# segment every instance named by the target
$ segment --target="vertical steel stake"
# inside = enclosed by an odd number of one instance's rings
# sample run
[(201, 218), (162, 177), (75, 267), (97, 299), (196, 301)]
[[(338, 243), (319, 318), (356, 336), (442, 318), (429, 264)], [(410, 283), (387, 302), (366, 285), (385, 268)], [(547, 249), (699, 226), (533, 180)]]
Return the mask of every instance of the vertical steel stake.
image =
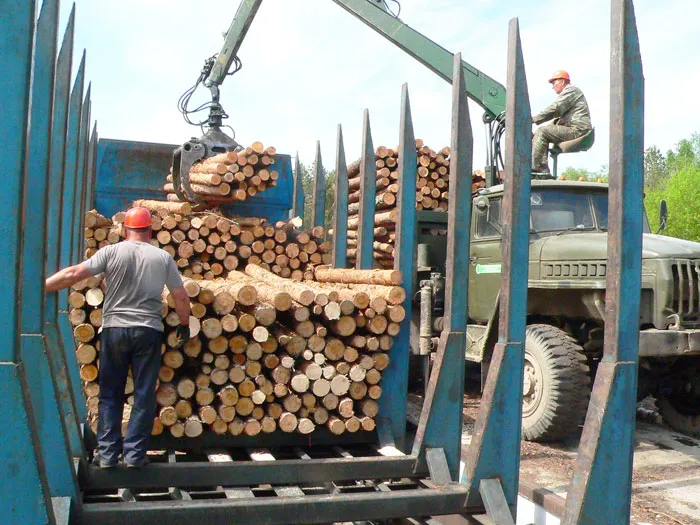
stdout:
[(80, 262), (84, 259), (84, 236), (82, 233), (84, 229), (84, 221), (86, 208), (87, 166), (87, 154), (89, 147), (90, 119), (91, 107), (91, 82), (86, 91), (81, 113), (81, 121), (77, 169), (76, 190), (76, 202), (74, 216), (74, 222), (77, 226), (77, 234), (74, 234), (73, 246), (72, 250), (73, 256), (73, 260), (72, 264), (76, 264)]
[[(60, 267), (70, 266), (74, 259), (74, 237), (76, 233), (75, 220), (79, 141), (85, 70), (85, 53), (84, 51), (70, 97), (68, 117), (68, 125), (65, 146), (65, 155), (63, 197), (63, 204), (61, 216)], [(73, 337), (73, 330), (68, 317), (68, 290), (63, 290), (58, 293), (59, 317), (59, 327), (61, 331), (63, 345), (72, 386), (74, 401), (81, 422), (85, 422), (86, 414), (85, 403), (78, 398), (82, 390), (77, 363), (73, 356), (75, 345)]]
[(3, 422), (2, 435), (3, 445), (0, 449), (0, 491), (7, 502), (3, 509), (3, 521), (10, 523), (49, 523), (54, 521), (49, 489), (39, 442), (37, 423), (28, 389), (38, 387), (28, 383), (25, 367), (20, 359), (20, 317), (21, 291), (20, 280), (22, 260), (23, 197), (30, 119), (30, 92), (32, 73), (32, 49), (35, 26), (35, 2), (4, 2), (0, 19), (0, 89), (3, 94), (3, 117), (0, 121), (0, 162), (6, 175), (0, 195), (0, 226), (4, 245), (0, 253), (0, 267), (3, 277), (3, 293), (0, 301), (0, 384), (3, 400), (0, 404), (0, 418)]
[(325, 176), (322, 163), (320, 145), (320, 141), (317, 141), (316, 146), (316, 150), (314, 170), (314, 179), (312, 203), (312, 226), (325, 226), (325, 201), (326, 197), (325, 186)]
[(293, 204), (291, 212), (291, 217), (300, 217), (303, 222), (304, 216), (304, 198), (303, 179), (298, 151), (296, 154), (294, 174), (293, 193)]
[(96, 160), (98, 137), (97, 126), (94, 122), (87, 154), (86, 163), (87, 182), (86, 191), (86, 202), (85, 206), (86, 210), (94, 209), (94, 197), (96, 177)]
[(342, 128), (339, 123), (337, 137), (336, 171), (334, 210), (333, 237), (333, 266), (336, 268), (347, 268), (347, 243), (348, 199), (349, 193), (347, 167), (343, 139)]
[(461, 53), (454, 55), (452, 93), (452, 135), (449, 182), (449, 195), (444, 326), (429, 381), (412, 453), (419, 455), (423, 448), (442, 448), (445, 453), (453, 480), (458, 479), (461, 447), (463, 393), (464, 389), (464, 358), (466, 335), (468, 295), (467, 291), (470, 242), (471, 192), (473, 140), (465, 86), (464, 72), (461, 66)]
[(51, 127), (57, 44), (57, 31), (59, 8), (57, 0), (46, 0), (43, 4), (36, 30), (36, 34), (31, 94), (31, 120), (24, 186), (23, 263), (20, 268), (22, 283), (21, 328), (21, 362), (30, 364), (25, 369), (31, 397), (39, 433), (39, 443), (42, 452), (51, 495), (77, 499), (77, 487), (68, 440), (58, 400), (59, 382), (53, 378), (50, 360), (52, 356), (48, 351), (44, 334), (46, 230), (46, 220), (48, 197), (49, 158), (51, 139)]
[(415, 203), (417, 156), (408, 89), (406, 83), (402, 87), (399, 148), (398, 155), (398, 197), (397, 201), (396, 238), (394, 268), (402, 272), (406, 299), (403, 305), (407, 314), (402, 322), (399, 333), (390, 352), (390, 367), (391, 373), (387, 373), (383, 382), (383, 393), (380, 398), (379, 425), (386, 425), (389, 421), (395, 442), (402, 448), (404, 440), (407, 392), (408, 388), (408, 362), (410, 351), (410, 328), (412, 316), (412, 303), (414, 284), (414, 266), (416, 235), (416, 210)]
[(373, 253), (376, 188), (376, 174), (375, 155), (371, 135), (369, 111), (364, 109), (362, 152), (360, 162), (360, 202), (359, 209), (358, 240), (356, 254), (355, 267), (359, 269), (370, 269), (374, 267)]
[[(51, 145), (49, 169), (49, 178), (46, 251), (46, 275), (53, 274), (59, 269), (63, 204), (63, 191), (65, 175), (65, 150), (67, 130), (75, 19), (75, 7), (73, 5), (57, 60), (51, 134)], [(58, 386), (59, 401), (64, 422), (69, 438), (72, 456), (77, 457), (83, 455), (83, 444), (78, 420), (79, 414), (68, 371), (68, 364), (58, 323), (58, 293), (46, 294), (45, 307), (45, 331), (53, 376)], [(71, 332), (70, 349), (74, 346)]]
[(463, 482), (470, 486), (468, 505), (481, 505), (482, 499), (479, 491), (481, 479), (499, 479), (512, 516), (515, 516), (518, 488), (518, 478), (520, 455), (524, 350), (528, 277), (531, 144), (531, 114), (517, 18), (509, 23), (509, 39), (507, 75), (505, 180), (503, 204), (504, 208), (500, 302), (499, 341), (496, 345), (483, 393), (482, 400), (465, 466)]
[(632, 0), (612, 0), (611, 44), (609, 230), (606, 292), (604, 356), (598, 368), (580, 444), (571, 487), (568, 494), (562, 524), (629, 523), (632, 483), (638, 356), (639, 304), (640, 300), (643, 226), (644, 78), (633, 4)]

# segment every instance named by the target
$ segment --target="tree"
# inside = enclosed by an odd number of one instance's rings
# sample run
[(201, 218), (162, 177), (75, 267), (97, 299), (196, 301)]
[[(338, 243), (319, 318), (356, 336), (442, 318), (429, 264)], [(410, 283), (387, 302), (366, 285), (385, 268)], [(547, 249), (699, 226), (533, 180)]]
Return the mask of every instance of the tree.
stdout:
[(700, 168), (690, 168), (679, 172), (669, 178), (663, 189), (649, 191), (645, 198), (645, 205), (650, 221), (651, 228), (654, 233), (658, 227), (659, 213), (659, 204), (662, 198), (667, 201), (669, 213), (668, 224), (664, 234), (670, 236), (700, 242)]
[(644, 158), (644, 183), (646, 188), (653, 190), (666, 181), (669, 175), (666, 164), (666, 159), (657, 146), (651, 146), (645, 151)]
[[(302, 162), (300, 164), (302, 175), (302, 185), (304, 193), (304, 217), (303, 228), (309, 228), (312, 226), (313, 186), (314, 168), (305, 166)], [(332, 227), (335, 184), (335, 170), (329, 172), (323, 169), (325, 184), (325, 210), (324, 225), (327, 231)]]

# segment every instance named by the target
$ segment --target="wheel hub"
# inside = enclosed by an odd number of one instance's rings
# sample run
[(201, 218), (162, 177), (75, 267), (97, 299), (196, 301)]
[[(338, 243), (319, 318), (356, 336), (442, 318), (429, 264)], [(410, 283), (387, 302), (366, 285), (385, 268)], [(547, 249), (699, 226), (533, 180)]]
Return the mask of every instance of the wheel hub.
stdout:
[(523, 392), (523, 416), (528, 415), (534, 412), (540, 403), (542, 396), (542, 380), (541, 373), (538, 368), (526, 355), (524, 371)]

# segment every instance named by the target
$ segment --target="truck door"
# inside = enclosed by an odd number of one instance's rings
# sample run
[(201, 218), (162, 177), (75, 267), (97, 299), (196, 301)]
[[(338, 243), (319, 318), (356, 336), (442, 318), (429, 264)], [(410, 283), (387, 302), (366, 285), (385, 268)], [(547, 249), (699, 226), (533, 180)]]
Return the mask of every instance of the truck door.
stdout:
[(502, 226), (501, 220), (502, 200), (501, 196), (490, 198), (482, 195), (475, 198), (473, 207), (469, 278), (469, 316), (474, 322), (483, 323), (487, 322), (495, 303), (500, 288), (501, 268), (501, 248)]

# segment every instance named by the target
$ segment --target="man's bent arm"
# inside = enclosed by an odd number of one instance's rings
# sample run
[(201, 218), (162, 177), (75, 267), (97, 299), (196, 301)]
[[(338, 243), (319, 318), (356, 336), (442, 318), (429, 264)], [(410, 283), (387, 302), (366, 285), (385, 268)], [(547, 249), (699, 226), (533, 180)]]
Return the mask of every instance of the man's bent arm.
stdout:
[(52, 292), (64, 289), (69, 287), (76, 283), (93, 275), (88, 268), (86, 263), (83, 262), (60, 270), (46, 279), (45, 284), (45, 292)]
[(184, 287), (177, 287), (170, 291), (175, 301), (175, 308), (181, 324), (187, 326), (189, 325), (190, 309), (190, 300)]

